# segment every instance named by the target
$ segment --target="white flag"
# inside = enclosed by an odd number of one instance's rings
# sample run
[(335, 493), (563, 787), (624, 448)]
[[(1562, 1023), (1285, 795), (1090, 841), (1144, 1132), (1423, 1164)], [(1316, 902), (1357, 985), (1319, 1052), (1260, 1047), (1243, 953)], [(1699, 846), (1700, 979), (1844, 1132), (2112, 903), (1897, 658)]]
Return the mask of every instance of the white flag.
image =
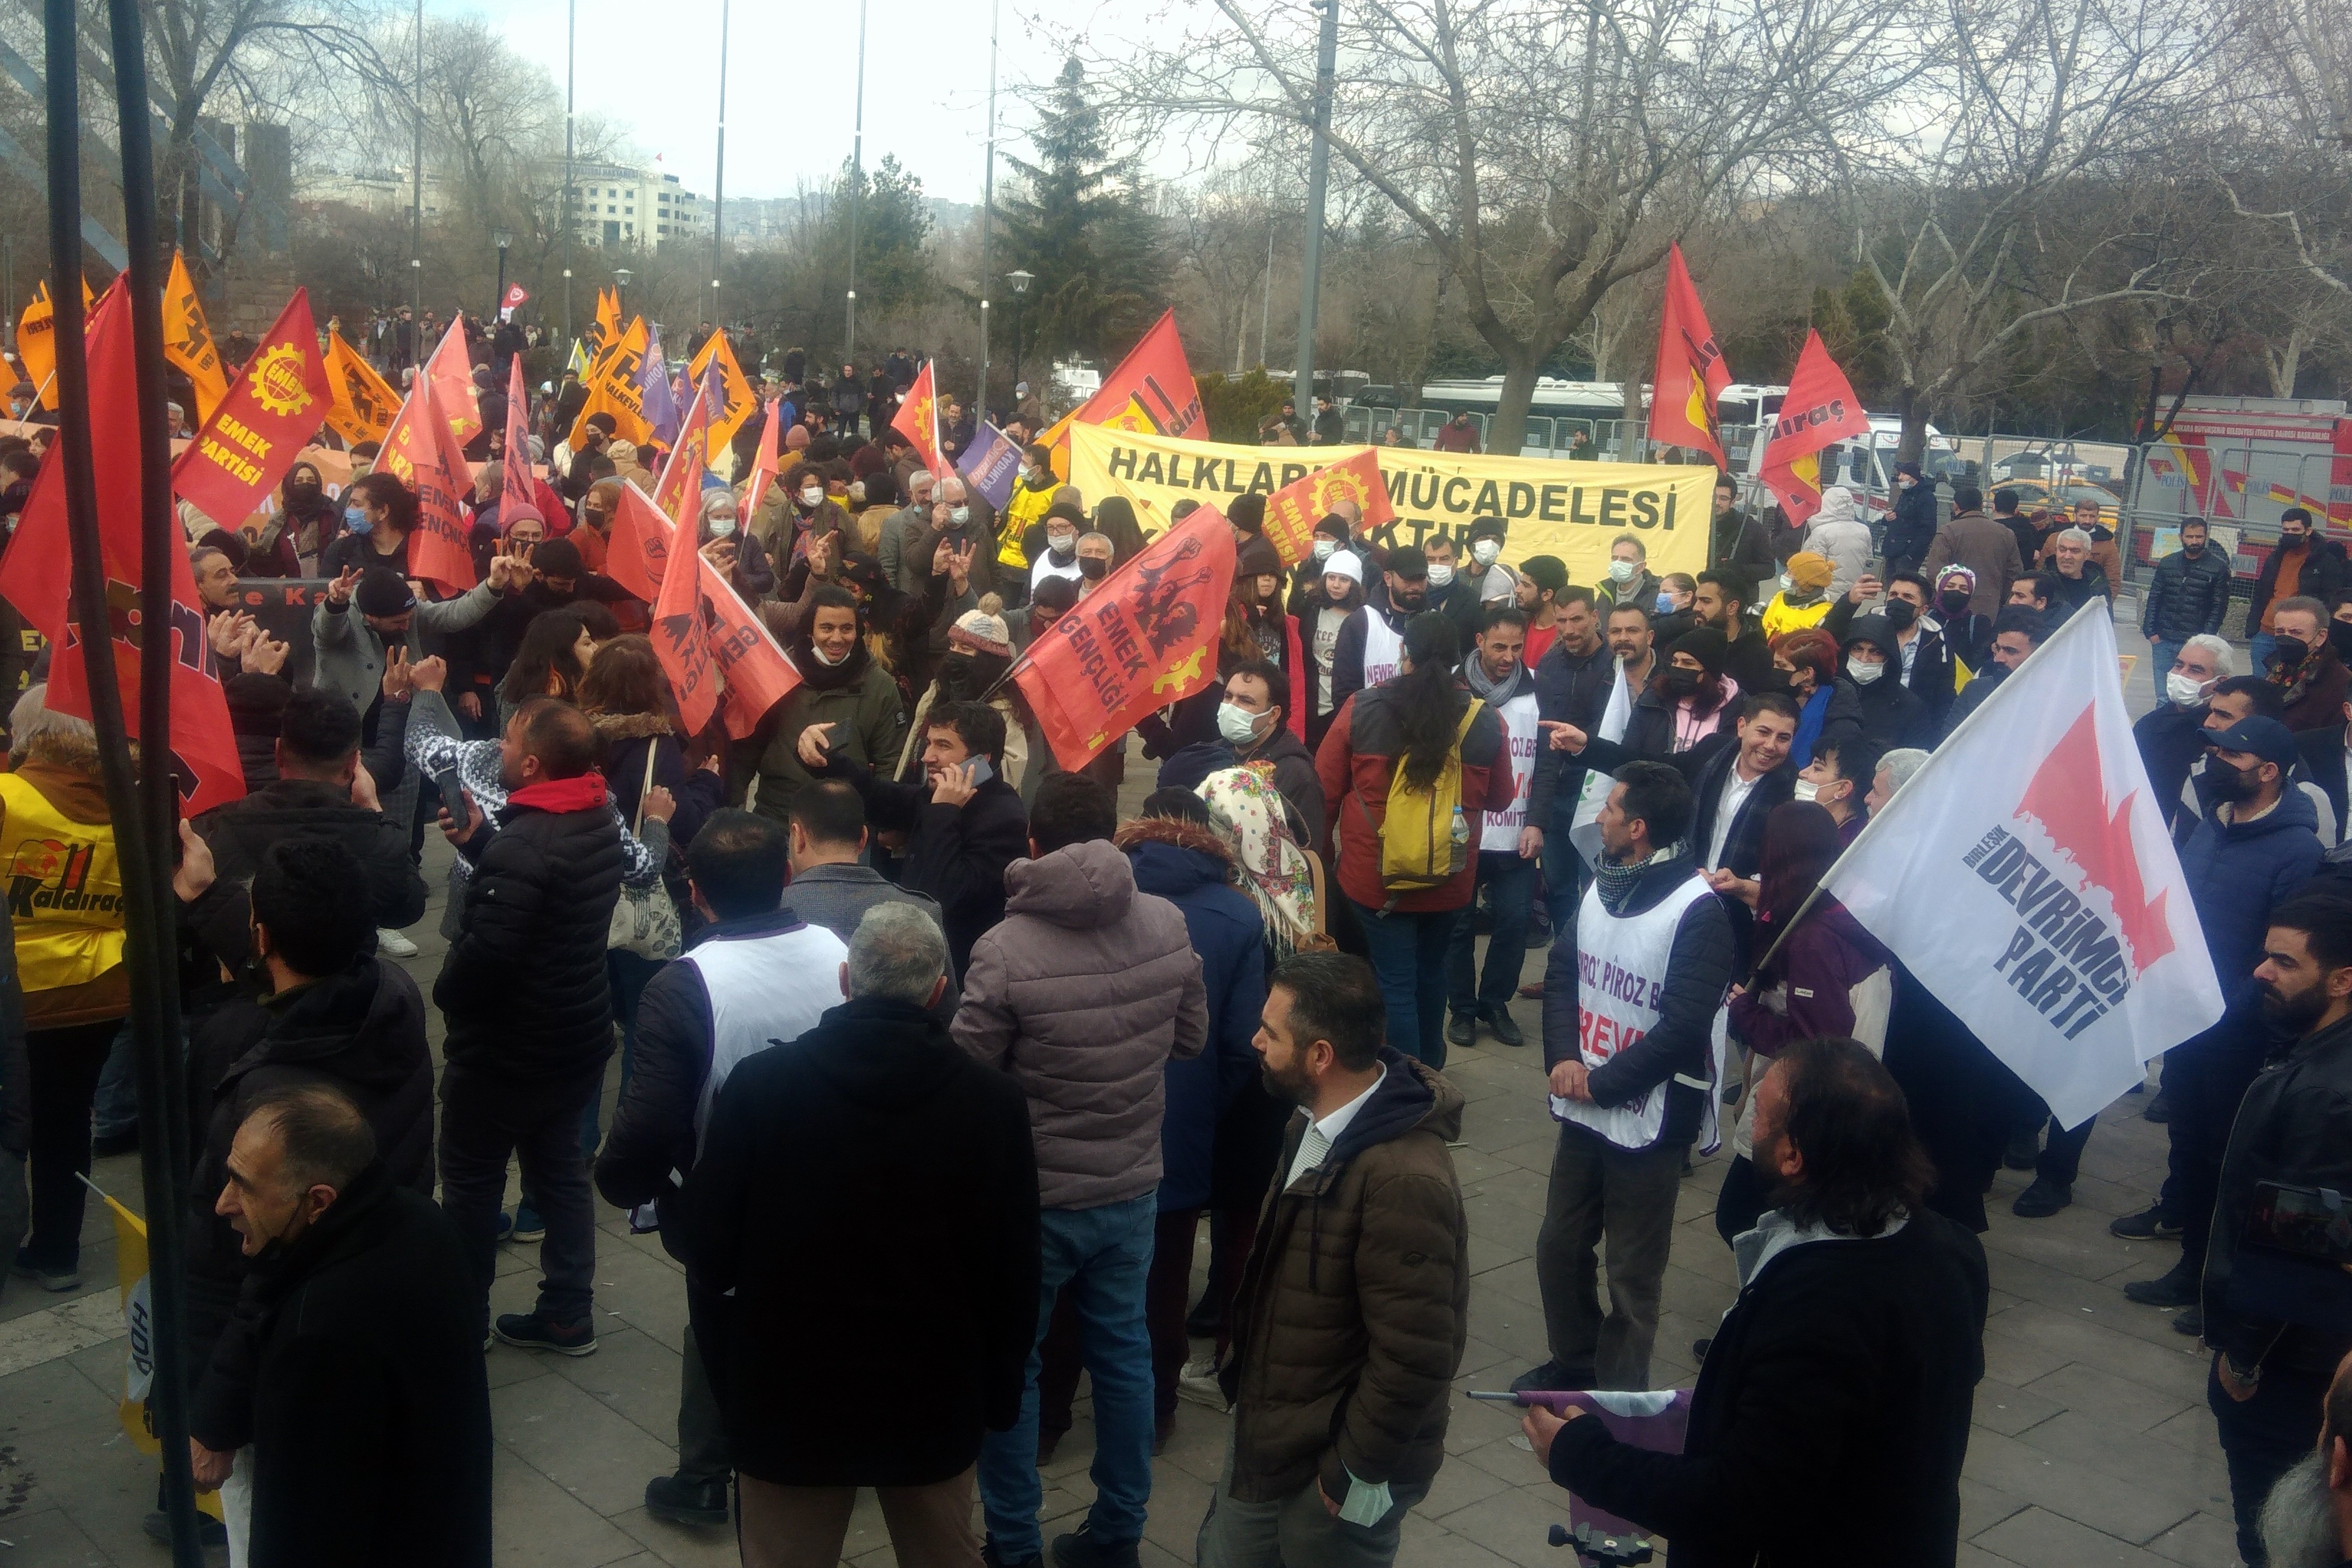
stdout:
[(2096, 605), (2074, 617), (2000, 686), (1876, 816), (1821, 882), (1833, 895), (1996, 1055), (2047, 1101), (2061, 1125), (2080, 1124), (2142, 1079), (2145, 1061), (2213, 1025), (2224, 1010), (2210, 956), (2129, 726), (2111, 618)]
[[(1589, 868), (1597, 862), (1601, 850), (1597, 816), (1613, 786), (1613, 774), (1589, 769), (1582, 777), (1579, 800), (1570, 824), (1570, 841)], [(1631, 714), (1632, 701), (1622, 657), (1615, 660), (1614, 684), (1595, 735), (1612, 743), (1622, 742)]]

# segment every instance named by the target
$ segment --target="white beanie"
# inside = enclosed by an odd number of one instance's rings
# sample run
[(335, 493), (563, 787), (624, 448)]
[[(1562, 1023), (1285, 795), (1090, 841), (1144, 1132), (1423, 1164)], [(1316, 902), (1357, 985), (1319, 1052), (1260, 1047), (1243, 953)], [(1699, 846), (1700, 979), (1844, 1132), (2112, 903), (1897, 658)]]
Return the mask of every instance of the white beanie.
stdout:
[(1350, 552), (1341, 551), (1335, 552), (1323, 563), (1321, 570), (1324, 574), (1338, 574), (1345, 576), (1361, 585), (1364, 580), (1361, 563), (1358, 556)]

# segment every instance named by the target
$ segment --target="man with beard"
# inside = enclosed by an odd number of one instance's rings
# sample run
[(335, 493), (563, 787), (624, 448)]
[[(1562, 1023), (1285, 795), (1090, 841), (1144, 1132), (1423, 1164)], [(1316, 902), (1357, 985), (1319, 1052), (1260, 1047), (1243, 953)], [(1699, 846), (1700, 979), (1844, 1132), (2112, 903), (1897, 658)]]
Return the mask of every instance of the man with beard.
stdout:
[(2352, 1563), (2352, 1356), (2339, 1366), (2327, 1395), (2317, 1451), (2303, 1456), (2272, 1490), (2261, 1517), (2261, 1539), (2268, 1556), (2267, 1568), (2340, 1568)]
[(1217, 1375), (1236, 1410), (1227, 1459), (1198, 1534), (1195, 1560), (1205, 1568), (1238, 1568), (1276, 1561), (1381, 1568), (1395, 1560), (1405, 1513), (1426, 1494), (1444, 1459), (1451, 1382), (1467, 1342), (1468, 1226), (1448, 1144), (1458, 1136), (1464, 1100), (1439, 1074), (1382, 1043), (1386, 1005), (1371, 968), (1358, 957), (1328, 952), (1293, 954), (1274, 970), (1255, 1044), (1269, 1093), (1298, 1106), (1234, 1309), (1233, 1351)]
[(1332, 657), (1332, 710), (1336, 713), (1355, 692), (1379, 685), (1398, 674), (1405, 625), (1426, 606), (1428, 569), (1426, 555), (1418, 546), (1397, 546), (1387, 552), (1382, 574), (1387, 603), (1383, 605), (1368, 603), (1349, 615), (1339, 629)]
[(2280, 602), (2272, 610), (2273, 651), (2268, 655), (2264, 674), (2280, 693), (2284, 724), (2294, 732), (2331, 728), (2339, 721), (2347, 693), (2352, 695), (2352, 675), (2329, 641), (2328, 631), (2332, 624), (2326, 606), (2316, 599), (2300, 596)]
[[(2335, 894), (2311, 892), (2272, 910), (2253, 976), (2264, 1024), (2293, 1042), (2275, 1051), (2246, 1089), (2221, 1152), (2210, 1249), (2201, 1279), (2206, 1342), (2217, 1351), (2207, 1393), (2229, 1471), (2240, 1556), (2255, 1568), (2266, 1562), (2257, 1520), (2274, 1483), (2312, 1450), (2323, 1425), (2334, 1435), (2325, 1454), (2338, 1497), (2347, 1489), (2343, 1385), (2328, 1386), (2352, 1348), (2352, 1280), (2344, 1270), (2336, 1194), (2352, 1187), (2352, 903)], [(2336, 1550), (2352, 1535), (2352, 1508), (2338, 1500)], [(2331, 1552), (2288, 1563), (2268, 1558), (2275, 1568), (2333, 1564), (2339, 1557)]]
[(856, 600), (845, 587), (825, 583), (809, 590), (807, 609), (786, 649), (802, 679), (762, 727), (769, 738), (757, 754), (758, 792), (754, 810), (779, 822), (789, 821), (793, 798), (815, 774), (801, 755), (800, 738), (812, 725), (825, 725), (829, 752), (867, 768), (889, 769), (896, 763), (907, 734), (903, 706), (892, 674), (874, 660), (861, 636)]
[[(1556, 770), (1538, 770), (1539, 700), (1521, 657), (1528, 620), (1521, 610), (1498, 606), (1487, 611), (1485, 627), (1461, 671), (1469, 691), (1496, 711), (1502, 721), (1516, 796), (1509, 809), (1486, 812), (1473, 821), (1475, 838), (1473, 897), (1454, 929), (1447, 952), (1449, 1009), (1448, 1040), (1456, 1047), (1470, 1047), (1483, 1021), (1496, 1040), (1507, 1047), (1522, 1046), (1525, 1038), (1507, 1011), (1518, 987), (1537, 873), (1551, 808), (1549, 794)], [(1491, 913), (1489, 945), (1482, 973), (1474, 963), (1475, 914), (1483, 889)]]
[(1973, 1393), (1982, 1374), (1989, 1280), (1982, 1247), (1966, 1230), (1921, 1205), (1933, 1172), (1909, 1124), (1903, 1091), (1866, 1048), (1849, 1037), (1801, 1041), (1780, 1055), (1757, 1089), (1753, 1157), (1777, 1205), (1735, 1243), (1740, 1294), (1716, 1331), (1692, 1395), (1682, 1452), (1658, 1453), (1620, 1441), (1590, 1412), (1530, 1406), (1522, 1423), (1538, 1459), (1556, 1483), (1648, 1531), (1671, 1536), (1677, 1563), (1812, 1563), (1851, 1568), (1953, 1563), (1961, 1520), (1958, 1483), (1969, 1444)]
[(1784, 683), (1775, 672), (1769, 643), (1761, 629), (1746, 621), (1749, 589), (1743, 575), (1715, 568), (1697, 575), (1691, 604), (1696, 625), (1721, 630), (1727, 643), (1723, 669), (1737, 684), (1741, 694), (1751, 694), (1778, 688)]
[(2302, 596), (2325, 604), (2352, 575), (2342, 543), (2315, 534), (2310, 510), (2297, 506), (2282, 513), (2276, 544), (2265, 556), (2250, 599), (2246, 621), (2251, 635), (2251, 662), (2256, 670), (2263, 669), (2277, 644), (2275, 616), (2287, 600)]

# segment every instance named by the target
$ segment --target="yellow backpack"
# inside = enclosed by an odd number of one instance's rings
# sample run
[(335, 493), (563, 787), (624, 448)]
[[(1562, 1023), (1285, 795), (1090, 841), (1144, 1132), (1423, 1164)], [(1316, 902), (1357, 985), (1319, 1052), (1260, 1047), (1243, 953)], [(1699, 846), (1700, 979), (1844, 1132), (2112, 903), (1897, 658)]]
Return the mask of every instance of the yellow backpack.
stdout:
[(1441, 888), (1467, 867), (1475, 834), (1461, 806), (1462, 744), (1483, 704), (1473, 697), (1461, 718), (1447, 757), (1429, 788), (1417, 788), (1409, 783), (1402, 757), (1391, 778), (1381, 829), (1381, 881), (1391, 896)]

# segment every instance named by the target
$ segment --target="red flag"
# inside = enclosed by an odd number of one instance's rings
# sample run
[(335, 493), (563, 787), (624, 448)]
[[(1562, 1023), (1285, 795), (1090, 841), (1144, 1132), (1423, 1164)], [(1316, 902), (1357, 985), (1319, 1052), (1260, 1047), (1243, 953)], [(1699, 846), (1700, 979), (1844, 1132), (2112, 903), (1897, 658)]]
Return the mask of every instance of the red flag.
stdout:
[(420, 383), (416, 402), (423, 404), (416, 426), (427, 448), (409, 480), (417, 496), (419, 522), (409, 546), (410, 574), (455, 594), (472, 588), (477, 581), (469, 542), (470, 526), (462, 500), (471, 488), (471, 474), (447, 412), (441, 404), (438, 386), (429, 378)]
[(332, 387), (320, 354), (305, 290), (299, 288), (173, 468), (173, 487), (177, 494), (225, 527), (235, 529), (280, 480), (304, 444), (318, 431), (332, 404)]
[(1122, 566), (1037, 637), (1013, 674), (1064, 769), (1076, 772), (1147, 713), (1196, 693), (1217, 677), (1214, 644), (1231, 590), (1236, 558), (1231, 526), (1216, 508), (1204, 504)]
[(635, 485), (623, 485), (611, 523), (605, 573), (649, 605), (657, 600), (664, 579), (672, 530), (670, 525)]
[(664, 575), (654, 606), (651, 624), (652, 642), (670, 684), (686, 733), (698, 733), (708, 724), (718, 700), (717, 680), (704, 611), (701, 578), (709, 565), (698, 553)]
[(1266, 496), (1264, 532), (1286, 568), (1296, 564), (1311, 552), (1313, 525), (1332, 511), (1332, 502), (1353, 499), (1363, 508), (1360, 531), (1367, 535), (1393, 521), (1396, 515), (1378, 464), (1376, 449), (1367, 447), (1353, 458), (1318, 469)]
[(780, 397), (770, 402), (767, 409), (763, 432), (744, 497), (742, 510), (747, 518), (756, 512), (767, 489), (778, 476), (781, 437), (780, 424), (782, 401)]
[(949, 471), (940, 447), (932, 365), (926, 362), (892, 421), (892, 427), (907, 437), (933, 475), (943, 479)]
[(1719, 469), (1726, 462), (1720, 441), (1717, 399), (1732, 378), (1688, 273), (1678, 243), (1670, 245), (1650, 415), (1650, 434), (1652, 440), (1709, 452)]
[[(132, 737), (139, 737), (139, 648), (143, 635), (136, 599), (142, 581), (141, 499), (142, 468), (136, 406), (136, 370), (126, 278), (117, 278), (86, 325), (92, 454), (102, 558), (125, 715)], [(243, 773), (216, 664), (205, 636), (205, 613), (184, 551), (170, 551), (173, 607), (166, 635), (173, 638), (170, 749), (185, 811), (191, 816), (244, 795)], [(70, 560), (62, 467), (54, 453), (38, 472), (10, 547), (0, 560), (0, 592), (57, 649), (46, 700), (53, 710), (87, 719), (90, 713), (83, 655), (69, 619)]]
[(519, 282), (509, 286), (501, 302), (501, 319), (510, 316), (511, 312), (528, 300), (531, 296)]
[(669, 456), (656, 484), (653, 498), (656, 509), (692, 531), (698, 531), (699, 523), (697, 512), (707, 460), (712, 413), (711, 389), (707, 377), (697, 390)]
[(1811, 331), (1793, 373), (1787, 394), (1769, 430), (1759, 477), (1778, 499), (1791, 526), (1803, 524), (1819, 510), (1822, 496), (1818, 454), (1843, 437), (1869, 435), (1869, 418), (1843, 372), (1831, 358), (1817, 331)]
[(730, 736), (740, 740), (752, 734), (767, 713), (800, 683), (801, 677), (761, 619), (748, 606), (719, 571), (698, 554), (711, 656), (724, 681), (724, 721)]
[(461, 323), (454, 320), (427, 363), (425, 378), (434, 384), (446, 421), (457, 444), (461, 447), (483, 428), (467, 343)]
[[(530, 504), (537, 488), (530, 460), (528, 430), (528, 395), (520, 354), (510, 358), (502, 472), (500, 516), (503, 521), (517, 504)], [(547, 519), (551, 532), (556, 520)]]

